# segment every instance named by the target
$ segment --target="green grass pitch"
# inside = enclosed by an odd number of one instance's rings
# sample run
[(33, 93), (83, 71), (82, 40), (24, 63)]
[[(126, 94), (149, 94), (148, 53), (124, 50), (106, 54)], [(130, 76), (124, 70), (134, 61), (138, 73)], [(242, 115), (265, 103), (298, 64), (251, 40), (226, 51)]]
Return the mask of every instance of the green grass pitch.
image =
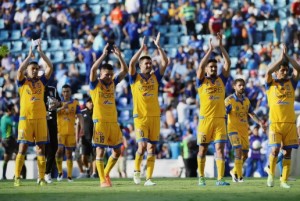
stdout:
[(159, 178), (155, 178), (156, 186), (152, 187), (145, 187), (142, 185), (135, 185), (131, 179), (112, 179), (113, 184), (112, 188), (101, 189), (99, 186), (99, 179), (94, 179), (76, 180), (72, 183), (69, 183), (65, 180), (59, 183), (55, 182), (46, 186), (38, 186), (35, 180), (30, 180), (22, 181), (22, 186), (18, 187), (13, 187), (13, 180), (0, 181), (0, 200), (3, 201), (61, 201), (95, 201), (93, 200), (102, 201), (173, 201), (203, 201), (207, 200), (218, 201), (273, 201), (277, 200), (284, 201), (300, 201), (300, 178), (295, 181), (290, 181), (291, 189), (283, 189), (279, 187), (279, 180), (276, 179), (274, 188), (266, 187), (266, 178), (258, 179), (246, 179), (244, 183), (232, 183), (229, 177), (227, 180), (232, 184), (229, 186), (215, 186), (215, 180), (207, 179), (207, 186), (203, 187), (197, 186), (198, 181), (196, 178), (182, 179)]

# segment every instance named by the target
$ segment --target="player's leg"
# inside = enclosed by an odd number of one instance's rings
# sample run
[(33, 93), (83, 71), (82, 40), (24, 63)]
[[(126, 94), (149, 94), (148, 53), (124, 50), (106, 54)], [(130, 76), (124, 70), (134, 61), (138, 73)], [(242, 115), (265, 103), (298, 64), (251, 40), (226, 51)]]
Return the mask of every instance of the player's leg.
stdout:
[(239, 132), (235, 129), (234, 130), (229, 128), (228, 129), (228, 136), (231, 144), (234, 150), (235, 159), (233, 168), (230, 172), (230, 174), (232, 177), (232, 181), (234, 182), (238, 182), (238, 179), (242, 177), (242, 162), (241, 158), (242, 152), (242, 147), (241, 143), (240, 136)]
[(208, 150), (208, 144), (206, 143), (202, 144), (200, 144), (198, 153), (197, 158), (198, 169), (199, 179), (199, 184), (197, 185), (201, 186), (205, 186), (206, 185), (204, 172), (206, 159), (206, 155)]
[(73, 181), (72, 178), (73, 166), (73, 162), (72, 153), (74, 149), (73, 147), (66, 147), (65, 152), (66, 156), (67, 172), (67, 176), (68, 182), (72, 182)]
[(144, 185), (147, 186), (152, 186), (157, 184), (151, 181), (154, 169), (155, 162), (156, 156), (155, 152), (156, 148), (156, 144), (148, 143), (147, 146), (147, 159), (146, 168), (147, 166), (146, 173), (146, 181)]
[(110, 172), (117, 162), (119, 157), (121, 153), (121, 151), (120, 147), (116, 147), (118, 148), (113, 148), (112, 153), (108, 160), (107, 164), (104, 170), (105, 178), (106, 178), (106, 182), (108, 182), (112, 186), (111, 181), (109, 176)]
[(44, 179), (45, 175), (46, 166), (45, 151), (45, 144), (37, 144), (36, 149), (37, 157), (37, 161), (39, 176), (39, 184), (41, 185), (45, 185), (46, 183)]
[(19, 145), (18, 154), (17, 153), (15, 164), (16, 162), (15, 171), (15, 181), (14, 186), (20, 186), (20, 176), (22, 168), (23, 167), (26, 153), (27, 152), (28, 144), (22, 143), (22, 141)]
[(224, 153), (225, 143), (221, 142), (219, 143), (215, 143), (216, 159), (217, 171), (218, 175), (217, 177), (217, 181), (216, 185), (221, 186), (223, 186), (230, 185), (230, 184), (224, 181), (225, 162), (225, 158)]
[(62, 166), (63, 158), (64, 146), (61, 144), (59, 144), (58, 147), (58, 149), (57, 149), (55, 157), (57, 169), (58, 170), (58, 174), (57, 181), (62, 181), (63, 177), (63, 171)]
[(100, 180), (100, 186), (103, 187), (111, 187), (110, 184), (107, 183), (105, 178), (104, 169), (104, 160), (105, 148), (99, 146), (99, 147), (96, 148), (96, 165), (98, 173)]

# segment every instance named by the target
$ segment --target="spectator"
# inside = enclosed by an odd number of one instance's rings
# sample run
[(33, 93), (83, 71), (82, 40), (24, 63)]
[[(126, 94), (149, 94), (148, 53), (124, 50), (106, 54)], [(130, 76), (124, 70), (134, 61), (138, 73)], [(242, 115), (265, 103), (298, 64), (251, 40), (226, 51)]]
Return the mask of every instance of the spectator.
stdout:
[[(251, 47), (254, 43), (255, 41), (256, 27), (257, 29), (256, 17), (254, 15), (250, 15), (247, 21), (247, 33), (248, 43)], [(246, 36), (241, 35), (244, 37)]]
[(169, 22), (172, 24), (180, 24), (180, 20), (178, 16), (179, 9), (177, 7), (176, 9), (175, 3), (171, 2), (170, 5), (168, 12), (169, 18)]
[(115, 41), (116, 46), (120, 46), (121, 40), (121, 28), (123, 21), (122, 22), (123, 14), (121, 10), (120, 5), (121, 4), (116, 4), (116, 7), (111, 11), (110, 16), (112, 24), (113, 27), (112, 27), (115, 37), (116, 40)]
[(140, 1), (138, 0), (125, 0), (125, 5), (126, 11), (127, 11), (129, 15), (133, 15), (137, 20), (138, 16), (140, 9)]
[(83, 50), (81, 50), (80, 55), (81, 53), (82, 57), (80, 57), (80, 61), (85, 63), (86, 67), (86, 73), (85, 80), (85, 84), (88, 84), (89, 82), (90, 70), (93, 64), (96, 60), (96, 55), (93, 49), (92, 48), (92, 44), (88, 42), (89, 43), (86, 43)]
[(192, 35), (196, 33), (195, 26), (196, 14), (196, 10), (195, 6), (191, 5), (189, 1), (190, 0), (186, 0), (184, 5), (181, 11), (183, 16), (183, 21), (185, 24), (187, 32), (187, 35)]
[(26, 10), (21, 7), (17, 7), (16, 10), (16, 14), (15, 12), (14, 18), (13, 29), (20, 29), (22, 32), (24, 28), (28, 22), (28, 14)]
[(269, 3), (265, 0), (261, 0), (260, 13), (259, 17), (261, 18), (259, 19), (265, 20), (269, 20), (272, 16), (272, 9), (273, 9), (270, 3)]
[(297, 26), (294, 21), (294, 19), (290, 17), (286, 25), (283, 30), (283, 42), (287, 47), (289, 51), (288, 55), (289, 54), (293, 54), (295, 50), (295, 45), (294, 47), (295, 42), (297, 39)]
[(274, 44), (276, 41), (279, 45), (281, 42), (282, 31), (282, 27), (281, 25), (279, 16), (276, 16), (275, 18), (275, 22), (274, 27), (272, 31), (273, 31), (273, 40)]
[(131, 50), (138, 49), (140, 45), (139, 44), (139, 35), (138, 33), (139, 25), (136, 21), (136, 18), (132, 15), (129, 22), (127, 22), (123, 28), (123, 32), (127, 40), (129, 40), (130, 46)]
[(209, 22), (209, 26), (210, 34), (216, 35), (218, 33), (222, 31), (222, 22), (223, 24), (222, 19), (222, 11), (218, 10), (216, 10), (215, 9), (214, 14), (210, 19)]
[(213, 15), (209, 8), (207, 6), (205, 2), (203, 0), (200, 4), (200, 10), (198, 12), (198, 19), (197, 21), (202, 24), (201, 34), (209, 34), (209, 28), (208, 26), (209, 20), (212, 16)]
[(28, 14), (29, 19), (29, 23), (41, 23), (41, 16), (42, 12), (41, 14), (41, 9), (36, 7), (38, 6), (35, 4), (31, 4), (29, 13)]
[(244, 26), (244, 21), (242, 17), (242, 15), (240, 11), (237, 11), (235, 15), (233, 16), (232, 21), (232, 33), (233, 45), (242, 45), (243, 41), (242, 36), (242, 30)]
[(300, 0), (294, 0), (291, 4), (290, 10), (291, 14), (296, 15), (294, 16), (299, 17), (300, 15)]

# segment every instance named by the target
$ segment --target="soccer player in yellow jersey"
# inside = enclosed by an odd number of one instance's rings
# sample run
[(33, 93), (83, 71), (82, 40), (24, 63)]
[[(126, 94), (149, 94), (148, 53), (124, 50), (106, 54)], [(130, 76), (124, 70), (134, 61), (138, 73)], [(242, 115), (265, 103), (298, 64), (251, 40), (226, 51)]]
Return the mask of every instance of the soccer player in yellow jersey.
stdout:
[[(45, 185), (46, 183), (44, 179), (46, 166), (45, 155), (45, 145), (48, 141), (46, 115), (46, 109), (44, 101), (44, 96), (45, 86), (52, 73), (53, 69), (52, 63), (43, 52), (41, 46), (41, 40), (38, 41), (37, 51), (46, 64), (45, 72), (40, 78), (38, 75), (39, 67), (38, 62), (30, 61), (33, 56), (32, 47), (30, 47), (29, 53), (21, 65), (17, 72), (17, 81), (19, 89), (20, 101), (20, 114), (18, 132), (19, 151), (16, 158), (15, 175), (15, 179), (14, 186), (20, 186), (20, 173), (24, 163), (24, 160), (28, 145), (36, 145), (37, 160), (39, 175), (38, 183), (41, 185)], [(27, 73), (25, 77), (25, 72)]]
[[(63, 160), (63, 153), (65, 148), (66, 161), (67, 165), (67, 176), (68, 182), (72, 182), (72, 172), (73, 166), (72, 153), (76, 146), (76, 137), (83, 135), (83, 119), (78, 101), (71, 98), (71, 87), (68, 85), (64, 85), (62, 88), (62, 107), (57, 109), (57, 117), (58, 139), (58, 148), (56, 152), (56, 162), (58, 173), (57, 181), (61, 181), (63, 178), (62, 164)], [(81, 130), (79, 132), (81, 133), (75, 133), (75, 121), (77, 117), (79, 120)]]
[[(298, 148), (298, 143), (296, 125), (296, 118), (294, 109), (295, 93), (295, 89), (300, 77), (300, 66), (293, 58), (287, 55), (287, 50), (286, 46), (283, 46), (283, 50), (278, 60), (269, 65), (265, 78), (266, 80), (267, 97), (270, 110), (269, 113), (269, 145), (271, 148), (271, 152), (269, 158), (270, 171), (268, 172), (267, 186), (272, 187), (274, 186), (274, 177), (277, 158), (282, 142), (282, 147), (285, 151), (284, 154), (282, 176), (280, 186), (284, 188), (291, 188), (287, 183), (287, 179), (290, 171), (291, 155), (292, 148)], [(291, 77), (288, 77), (289, 67), (289, 62), (293, 68), (293, 72)], [(276, 80), (271, 76), (274, 72), (276, 76)]]
[(235, 161), (234, 168), (229, 172), (232, 176), (232, 182), (243, 182), (242, 172), (243, 162), (247, 159), (248, 155), (249, 147), (249, 136), (248, 131), (249, 127), (248, 122), (248, 115), (257, 123), (263, 128), (265, 127), (262, 121), (261, 122), (254, 112), (252, 107), (251, 107), (249, 99), (244, 95), (245, 87), (245, 81), (242, 79), (236, 79), (234, 82), (234, 87), (235, 93), (229, 96), (225, 100), (225, 104), (227, 116), (227, 132), (232, 146), (235, 150)]
[[(141, 46), (132, 58), (129, 65), (129, 77), (133, 98), (133, 112), (136, 140), (138, 143), (138, 149), (135, 156), (134, 173), (134, 184), (140, 184), (141, 181), (140, 176), (140, 167), (145, 152), (147, 149), (147, 166), (145, 186), (150, 186), (157, 185), (151, 181), (155, 162), (155, 151), (156, 145), (159, 140), (160, 130), (160, 108), (158, 100), (158, 89), (163, 75), (166, 69), (168, 63), (168, 59), (166, 54), (159, 44), (160, 37), (160, 33), (159, 32), (155, 40), (153, 40), (161, 57), (161, 65), (157, 70), (153, 71), (152, 61), (149, 56), (144, 56), (140, 57), (145, 47), (145, 38), (143, 38)], [(137, 72), (136, 67), (137, 60), (139, 61), (140, 73)]]
[(219, 186), (231, 185), (223, 179), (225, 166), (224, 155), (224, 146), (227, 141), (226, 127), (225, 122), (225, 105), (224, 101), (225, 97), (225, 85), (230, 72), (231, 61), (225, 49), (222, 44), (222, 36), (218, 32), (217, 36), (219, 47), (225, 62), (221, 74), (217, 76), (217, 61), (214, 59), (209, 59), (213, 50), (212, 39), (210, 39), (209, 49), (199, 65), (197, 72), (197, 85), (200, 102), (200, 112), (198, 130), (197, 139), (199, 146), (198, 158), (199, 186), (205, 186), (206, 184), (204, 176), (205, 161), (209, 143), (214, 142), (216, 151), (217, 179), (216, 185)]
[[(123, 139), (121, 131), (117, 121), (117, 111), (115, 101), (115, 90), (116, 86), (127, 74), (128, 68), (123, 58), (122, 58), (120, 50), (115, 46), (110, 46), (107, 44), (104, 49), (102, 54), (98, 60), (92, 65), (90, 76), (90, 94), (94, 105), (93, 114), (94, 128), (93, 141), (92, 139), (93, 144), (96, 148), (96, 165), (100, 180), (100, 187), (111, 187), (112, 185), (109, 175), (110, 171), (116, 163), (121, 153), (121, 148)], [(107, 63), (103, 64), (102, 63), (110, 52), (108, 51), (112, 51), (119, 61), (121, 65), (119, 73), (114, 75), (114, 71), (113, 66)], [(106, 146), (112, 148), (112, 154), (109, 158), (106, 166), (104, 170), (104, 155)], [(97, 70), (100, 65), (100, 80), (97, 79)]]

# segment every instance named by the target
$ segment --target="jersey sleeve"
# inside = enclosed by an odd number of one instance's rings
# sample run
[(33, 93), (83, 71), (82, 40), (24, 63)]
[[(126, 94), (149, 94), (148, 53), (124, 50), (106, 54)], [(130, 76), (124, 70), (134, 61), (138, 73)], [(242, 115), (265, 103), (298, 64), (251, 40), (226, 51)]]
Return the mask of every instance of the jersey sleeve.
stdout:
[(131, 85), (134, 84), (135, 80), (136, 82), (137, 75), (137, 71), (134, 75), (130, 75), (129, 73), (129, 81)]
[(117, 74), (114, 78), (113, 83), (114, 81), (115, 86), (120, 82), (119, 78), (119, 74)]
[(154, 76), (155, 75), (157, 80), (160, 86), (162, 83), (161, 81), (163, 76), (160, 74), (160, 70), (158, 69), (154, 72)]
[(26, 78), (22, 79), (24, 80), (18, 81), (17, 82), (18, 87), (22, 87), (26, 80)]
[(230, 100), (230, 98), (226, 98), (225, 101), (225, 106), (227, 115), (228, 114), (231, 112), (232, 108), (232, 104)]
[(196, 78), (196, 86), (197, 88), (201, 87), (205, 79), (205, 76), (204, 78), (200, 80), (201, 79)]
[(268, 91), (273, 82), (273, 77), (272, 80), (270, 82), (265, 84), (266, 91), (267, 89)]
[(228, 79), (228, 77), (225, 77), (222, 72), (219, 76), (221, 79), (224, 85), (226, 85), (226, 83)]
[(44, 86), (48, 83), (48, 79), (46, 77), (44, 73), (40, 78), (40, 79)]
[(291, 78), (291, 82), (294, 90), (296, 89), (298, 82), (298, 80), (293, 80), (295, 79)]
[(98, 80), (94, 80), (96, 81), (90, 82), (89, 86), (91, 90), (94, 90), (96, 87), (98, 83)]

